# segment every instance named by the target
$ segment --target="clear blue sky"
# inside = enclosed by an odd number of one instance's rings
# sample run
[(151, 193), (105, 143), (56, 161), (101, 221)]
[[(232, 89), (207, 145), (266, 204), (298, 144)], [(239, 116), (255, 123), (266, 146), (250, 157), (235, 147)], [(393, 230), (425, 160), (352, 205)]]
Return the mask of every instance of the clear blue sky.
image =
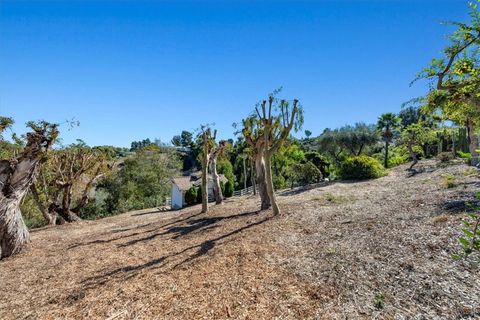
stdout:
[(0, 114), (13, 117), (16, 121), (15, 132), (25, 132), (24, 122), (38, 118), (58, 123), (73, 117), (81, 122), (80, 127), (62, 133), (65, 144), (81, 138), (91, 145), (129, 146), (131, 141), (146, 138), (158, 138), (167, 142), (183, 129), (193, 130), (203, 123), (214, 123), (223, 138), (233, 137), (232, 123), (249, 114), (255, 103), (279, 86), (284, 86), (283, 97), (301, 99), (306, 115), (305, 128), (317, 135), (327, 127), (335, 127), (360, 121), (375, 122), (379, 114), (388, 111), (399, 112), (402, 102), (425, 93), (426, 84), (409, 85), (415, 74), (435, 56), (439, 56), (446, 43), (446, 36), (452, 29), (440, 24), (447, 20), (467, 21), (467, 0), (340, 1), (188, 1), (11, 1), (1, 0), (0, 5)]

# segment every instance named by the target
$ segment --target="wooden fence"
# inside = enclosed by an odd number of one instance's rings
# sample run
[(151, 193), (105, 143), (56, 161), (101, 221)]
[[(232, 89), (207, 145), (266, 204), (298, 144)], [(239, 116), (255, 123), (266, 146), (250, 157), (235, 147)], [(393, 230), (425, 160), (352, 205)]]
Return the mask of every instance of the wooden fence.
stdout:
[[(245, 189), (234, 191), (233, 196), (242, 196), (246, 195), (253, 194), (253, 190), (254, 190), (253, 186), (251, 186)], [(258, 190), (258, 184), (256, 187), (256, 190)]]

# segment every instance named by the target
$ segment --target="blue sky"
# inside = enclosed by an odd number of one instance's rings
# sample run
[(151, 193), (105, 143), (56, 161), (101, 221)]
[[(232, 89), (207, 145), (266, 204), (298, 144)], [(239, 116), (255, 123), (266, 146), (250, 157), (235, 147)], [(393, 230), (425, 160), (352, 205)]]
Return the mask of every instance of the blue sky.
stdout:
[(468, 21), (467, 1), (460, 0), (346, 1), (52, 1), (13, 1), (1, 0), (0, 5), (0, 114), (16, 119), (15, 132), (25, 132), (24, 122), (38, 118), (58, 123), (74, 117), (82, 124), (70, 131), (63, 129), (62, 138), (66, 144), (80, 138), (92, 145), (106, 145), (129, 146), (131, 141), (146, 138), (159, 138), (166, 143), (183, 129), (192, 130), (205, 123), (215, 123), (221, 138), (233, 137), (232, 123), (239, 121), (253, 110), (253, 105), (274, 89), (283, 86), (282, 98), (299, 98), (305, 109), (305, 128), (317, 135), (325, 128), (363, 121), (375, 122), (379, 114), (390, 111), (398, 112), (403, 102), (423, 94), (427, 88), (425, 82), (408, 87), (416, 73), (434, 57), (439, 56), (451, 29), (440, 22), (449, 20)]

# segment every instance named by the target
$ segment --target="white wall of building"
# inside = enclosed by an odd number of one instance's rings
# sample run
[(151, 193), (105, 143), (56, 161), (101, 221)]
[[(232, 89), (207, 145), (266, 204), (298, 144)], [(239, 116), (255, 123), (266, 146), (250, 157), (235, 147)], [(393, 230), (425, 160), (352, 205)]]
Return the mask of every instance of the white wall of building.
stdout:
[(172, 205), (172, 209), (179, 209), (183, 208), (183, 194), (176, 184), (173, 184), (172, 187), (172, 195), (171, 199)]

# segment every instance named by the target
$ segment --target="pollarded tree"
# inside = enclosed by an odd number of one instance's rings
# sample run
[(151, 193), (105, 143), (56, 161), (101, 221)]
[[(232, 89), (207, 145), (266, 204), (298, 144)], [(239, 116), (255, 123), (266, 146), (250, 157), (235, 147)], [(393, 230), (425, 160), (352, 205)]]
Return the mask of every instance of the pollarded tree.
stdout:
[(377, 124), (377, 128), (381, 133), (381, 135), (385, 143), (385, 152), (384, 167), (388, 169), (389, 146), (393, 139), (395, 130), (399, 128), (400, 124), (400, 118), (395, 115), (396, 114), (390, 113), (383, 113), (379, 118)]
[(54, 225), (56, 220), (57, 215), (61, 217), (63, 221), (72, 222), (81, 220), (79, 216), (80, 211), (89, 203), (91, 191), (101, 177), (108, 173), (112, 167), (108, 162), (108, 154), (98, 149), (93, 149), (87, 146), (83, 143), (79, 143), (60, 150), (53, 151), (47, 163), (43, 168), (37, 181), (31, 188), (32, 194), (37, 203), (39, 209), (50, 225)]
[(29, 240), (29, 232), (23, 220), (20, 208), (22, 200), (37, 177), (40, 167), (44, 161), (46, 152), (51, 148), (58, 135), (57, 125), (42, 121), (37, 123), (29, 122), (27, 125), (33, 130), (26, 135), (27, 142), (25, 147), (19, 157), (13, 158), (9, 161), (5, 160), (0, 161), (0, 184), (1, 188), (0, 197), (0, 258), (7, 257), (19, 252)]
[(284, 143), (290, 134), (292, 128), (296, 131), (300, 129), (303, 124), (303, 111), (296, 98), (292, 103), (285, 100), (278, 100), (272, 95), (269, 96), (268, 103), (264, 100), (261, 105), (256, 107), (256, 112), (261, 124), (261, 129), (263, 133), (264, 147), (265, 171), (265, 177), (267, 190), (271, 203), (274, 215), (280, 214), (280, 210), (277, 203), (274, 190), (271, 165), (273, 156)]
[(217, 205), (223, 203), (223, 196), (221, 191), (220, 180), (217, 171), (217, 164), (218, 156), (222, 154), (226, 146), (226, 141), (221, 141), (217, 146), (215, 141), (216, 139), (217, 131), (215, 130), (212, 132), (211, 128), (206, 125), (201, 127), (202, 153), (202, 213), (208, 212), (208, 168), (210, 168), (214, 185), (214, 194)]
[(266, 174), (264, 153), (265, 155), (265, 143), (263, 135), (263, 131), (260, 120), (257, 116), (250, 116), (242, 121), (243, 125), (242, 133), (246, 141), (249, 146), (249, 150), (254, 158), (255, 166), (256, 182), (258, 186), (258, 191), (261, 201), (261, 209), (264, 210), (271, 208), (271, 201), (268, 194), (265, 175)]
[(227, 141), (221, 140), (216, 146), (213, 140), (213, 146), (210, 152), (209, 158), (210, 166), (210, 171), (214, 185), (214, 193), (216, 204), (222, 204), (224, 199), (220, 183), (220, 177), (217, 170), (218, 157), (224, 153), (227, 146)]
[(476, 165), (478, 161), (478, 137), (476, 133), (480, 119), (480, 98), (478, 94), (480, 87), (480, 65), (478, 59), (478, 51), (480, 47), (480, 14), (477, 9), (477, 3), (470, 3), (470, 13), (471, 19), (470, 23), (453, 23), (457, 28), (450, 38), (450, 44), (444, 51), (444, 59), (433, 59), (430, 66), (420, 72), (416, 79), (425, 78), (433, 81), (434, 87), (428, 95), (428, 104), (426, 109), (430, 111), (440, 110), (449, 119), (467, 127), (470, 153), (472, 154), (472, 165)]

